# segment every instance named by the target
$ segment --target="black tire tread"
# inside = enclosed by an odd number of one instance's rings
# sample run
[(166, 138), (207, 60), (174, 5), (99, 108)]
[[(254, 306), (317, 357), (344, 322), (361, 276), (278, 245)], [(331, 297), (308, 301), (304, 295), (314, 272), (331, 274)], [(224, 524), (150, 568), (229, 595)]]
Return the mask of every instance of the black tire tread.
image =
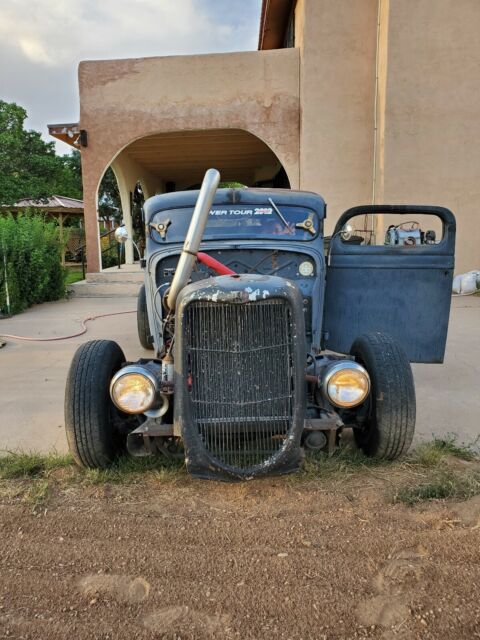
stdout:
[(377, 332), (360, 335), (352, 345), (351, 352), (361, 364), (365, 366), (371, 378), (371, 392), (372, 412), (367, 436), (355, 429), (354, 432), (357, 443), (366, 455), (387, 460), (394, 460), (407, 453), (414, 436), (416, 410), (414, 381), (410, 364), (403, 350), (395, 340), (386, 334)]
[(154, 347), (151, 341), (151, 334), (149, 325), (146, 301), (146, 294), (145, 285), (142, 284), (139, 291), (137, 301), (137, 327), (139, 340), (143, 348), (149, 350), (153, 350)]
[(77, 350), (72, 361), (67, 378), (65, 398), (65, 424), (67, 439), (70, 451), (79, 466), (94, 468), (107, 468), (121, 452), (120, 440), (111, 421), (110, 409), (112, 405), (109, 392), (109, 386), (112, 375), (126, 361), (122, 350), (116, 342), (107, 340), (94, 340), (83, 344)]

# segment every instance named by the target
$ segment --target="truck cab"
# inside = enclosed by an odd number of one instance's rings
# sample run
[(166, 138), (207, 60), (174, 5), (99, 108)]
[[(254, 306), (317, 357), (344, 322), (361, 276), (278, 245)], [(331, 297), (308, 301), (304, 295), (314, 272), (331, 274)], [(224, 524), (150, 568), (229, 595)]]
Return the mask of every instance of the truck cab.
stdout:
[[(318, 194), (280, 189), (244, 189), (218, 189), (208, 217), (200, 249), (236, 273), (276, 276), (288, 279), (295, 283), (301, 293), (305, 322), (306, 344), (308, 351), (320, 351), (325, 273), (324, 242), (324, 221), (326, 208), (324, 200)], [(147, 231), (146, 258), (146, 286), (150, 287), (146, 300), (151, 302), (148, 315), (154, 318), (155, 325), (151, 334), (155, 350), (160, 351), (162, 346), (159, 328), (165, 309), (159, 303), (173, 277), (199, 192), (191, 191), (156, 196), (146, 201), (144, 211)], [(191, 283), (217, 275), (214, 269), (198, 261), (191, 275)]]

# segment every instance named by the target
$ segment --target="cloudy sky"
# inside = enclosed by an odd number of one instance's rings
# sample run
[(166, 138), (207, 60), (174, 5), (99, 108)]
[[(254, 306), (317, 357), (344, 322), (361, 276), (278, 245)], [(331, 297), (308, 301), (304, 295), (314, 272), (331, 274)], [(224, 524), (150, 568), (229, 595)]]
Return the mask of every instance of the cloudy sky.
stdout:
[[(26, 108), (29, 115), (27, 127), (40, 131), (48, 139), (46, 123), (77, 122), (79, 115), (77, 77), (77, 64), (83, 60), (250, 50), (256, 49), (257, 43), (261, 0), (0, 0), (0, 99), (19, 104)], [(57, 148), (59, 153), (66, 153), (71, 148), (58, 141)]]

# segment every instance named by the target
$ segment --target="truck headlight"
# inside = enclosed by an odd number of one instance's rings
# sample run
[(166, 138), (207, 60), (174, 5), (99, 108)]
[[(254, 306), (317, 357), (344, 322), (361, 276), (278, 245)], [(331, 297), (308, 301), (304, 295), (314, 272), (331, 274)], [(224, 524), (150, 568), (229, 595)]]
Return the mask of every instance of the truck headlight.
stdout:
[(143, 413), (152, 408), (156, 401), (158, 396), (158, 383), (154, 375), (144, 367), (137, 365), (128, 365), (118, 371), (112, 379), (110, 386), (110, 393), (112, 400), (118, 409), (126, 413), (133, 414)]
[(344, 408), (354, 407), (360, 405), (366, 398), (370, 390), (370, 379), (368, 374), (364, 367), (353, 361), (340, 361), (329, 367), (323, 381), (323, 390), (328, 399), (333, 405)]

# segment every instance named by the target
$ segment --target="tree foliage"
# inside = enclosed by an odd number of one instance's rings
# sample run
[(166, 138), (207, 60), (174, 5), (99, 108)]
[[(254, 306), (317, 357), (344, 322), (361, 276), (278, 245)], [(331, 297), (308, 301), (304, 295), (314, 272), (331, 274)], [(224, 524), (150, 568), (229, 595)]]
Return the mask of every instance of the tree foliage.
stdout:
[(61, 174), (55, 193), (57, 195), (61, 195), (79, 199), (83, 198), (82, 174), (81, 167), (81, 156), (80, 151), (73, 149), (71, 153), (59, 157), (63, 165)]
[(78, 198), (82, 198), (82, 188), (80, 162), (80, 154), (74, 151), (72, 155), (56, 156), (54, 142), (45, 143), (39, 132), (25, 129), (24, 124), (28, 114), (24, 108), (14, 103), (10, 103), (0, 100), (0, 204), (10, 205), (24, 198), (40, 200), (55, 194)]
[(116, 178), (110, 166), (106, 171), (99, 186), (98, 205), (98, 212), (100, 217), (106, 219), (113, 217), (117, 223), (121, 221), (122, 215), (120, 195)]

